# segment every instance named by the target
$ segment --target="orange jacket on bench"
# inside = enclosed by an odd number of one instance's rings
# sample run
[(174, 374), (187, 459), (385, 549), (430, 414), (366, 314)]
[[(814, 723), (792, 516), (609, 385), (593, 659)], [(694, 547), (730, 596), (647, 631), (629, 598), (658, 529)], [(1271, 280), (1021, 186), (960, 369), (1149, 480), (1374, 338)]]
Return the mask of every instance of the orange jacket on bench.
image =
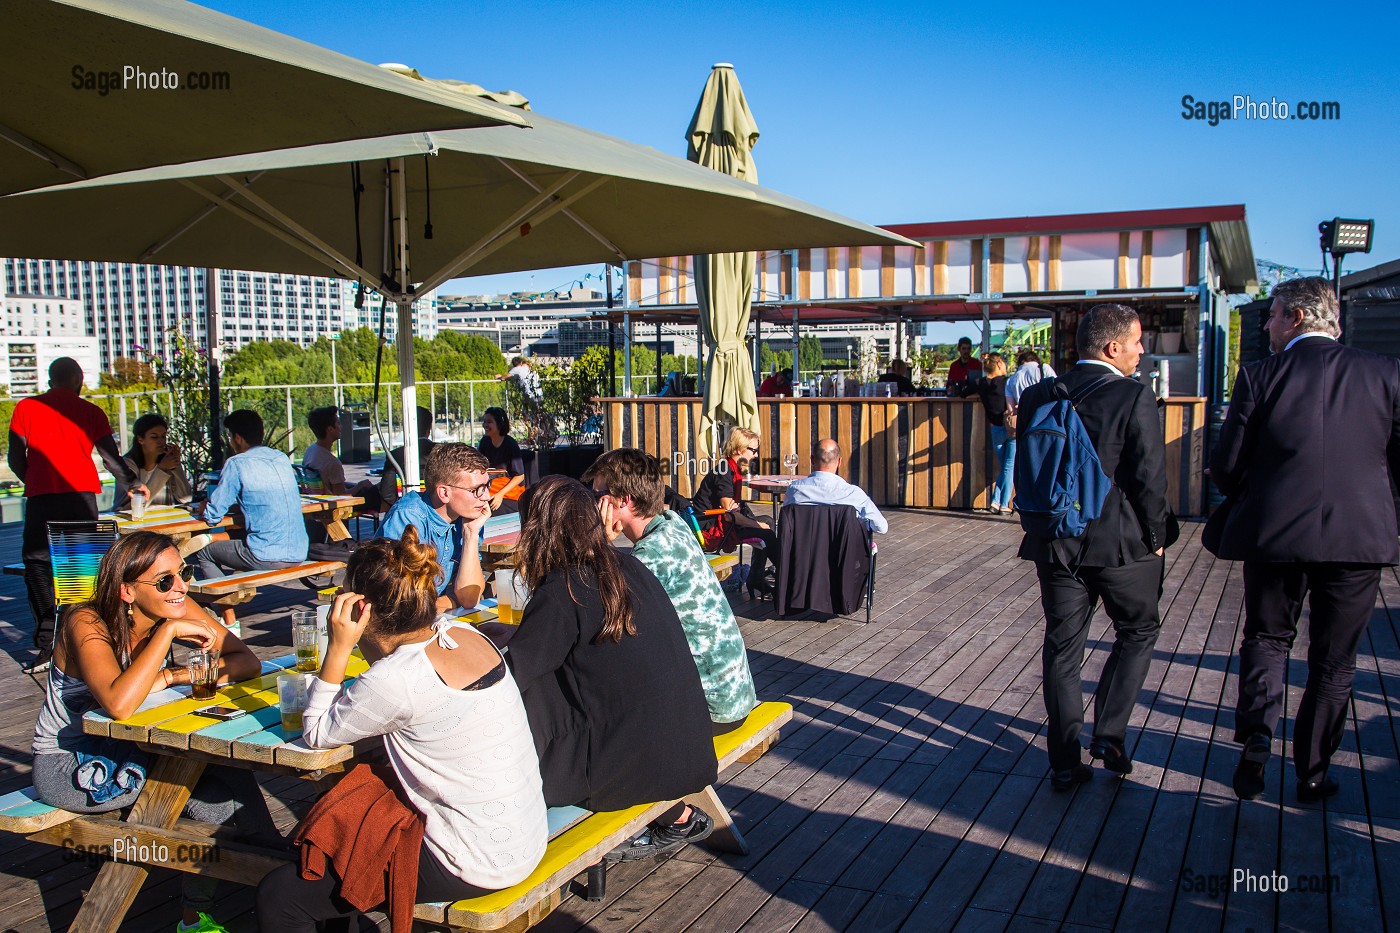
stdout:
[(338, 894), (358, 910), (367, 911), (386, 904), (394, 933), (409, 933), (413, 922), (418, 868), (424, 825), (418, 813), (401, 801), (394, 790), (366, 764), (360, 764), (317, 801), (292, 838), (300, 847), (300, 869), (303, 879), (314, 880), (324, 877), (328, 861), (342, 881)]

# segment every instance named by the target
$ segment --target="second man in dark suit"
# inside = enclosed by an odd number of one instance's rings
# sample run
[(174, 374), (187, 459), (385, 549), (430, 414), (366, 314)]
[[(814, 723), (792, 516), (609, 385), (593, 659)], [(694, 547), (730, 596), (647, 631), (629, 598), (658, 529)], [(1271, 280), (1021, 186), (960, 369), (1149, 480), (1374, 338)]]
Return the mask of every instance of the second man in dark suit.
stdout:
[[(1077, 538), (1048, 539), (1026, 534), (1019, 555), (1036, 563), (1046, 624), (1043, 652), (1043, 686), (1048, 716), (1047, 738), (1054, 790), (1068, 790), (1092, 776), (1081, 758), (1083, 707), (1080, 671), (1088, 629), (1098, 601), (1102, 601), (1115, 629), (1115, 641), (1095, 693), (1095, 725), (1089, 753), (1116, 774), (1129, 774), (1133, 767), (1125, 745), (1127, 724), (1147, 673), (1160, 627), (1159, 602), (1163, 575), (1163, 548), (1170, 543), (1164, 444), (1155, 400), (1149, 388), (1130, 378), (1142, 354), (1140, 321), (1135, 311), (1121, 304), (1094, 306), (1081, 320), (1076, 338), (1081, 360), (1059, 380), (1068, 391), (1107, 475), (1113, 481), (1100, 516)], [(1037, 408), (1051, 401), (1055, 380), (1045, 380), (1026, 390), (1019, 404), (1018, 425), (1031, 425)]]
[(1245, 611), (1234, 738), (1244, 746), (1232, 783), (1239, 798), (1250, 799), (1263, 792), (1273, 734), (1283, 712), (1285, 670), (1306, 595), (1311, 609), (1307, 683), (1295, 720), (1293, 750), (1299, 800), (1319, 800), (1339, 789), (1326, 770), (1343, 734), (1358, 646), (1376, 604), (1381, 568), (1400, 562), (1390, 478), (1395, 466), (1389, 459), (1400, 449), (1400, 368), (1396, 361), (1339, 344), (1338, 306), (1332, 287), (1321, 277), (1291, 280), (1276, 287), (1267, 326), (1273, 356), (1241, 368), (1211, 464), (1212, 478), (1228, 498), (1209, 521), (1202, 542), (1220, 558), (1243, 561)]

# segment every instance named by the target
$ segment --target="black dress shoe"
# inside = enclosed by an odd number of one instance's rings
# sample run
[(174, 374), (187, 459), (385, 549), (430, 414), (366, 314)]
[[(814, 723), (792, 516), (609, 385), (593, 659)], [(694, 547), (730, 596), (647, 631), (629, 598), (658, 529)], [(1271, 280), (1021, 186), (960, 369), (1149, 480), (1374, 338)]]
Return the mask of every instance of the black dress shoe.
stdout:
[(1242, 800), (1252, 800), (1259, 796), (1265, 788), (1264, 772), (1271, 755), (1271, 737), (1264, 733), (1255, 733), (1247, 737), (1233, 776), (1232, 784), (1237, 797)]
[(1089, 751), (1091, 759), (1100, 759), (1105, 770), (1122, 775), (1132, 774), (1133, 765), (1122, 744), (1114, 740), (1102, 739), (1094, 739), (1091, 743)]
[(1076, 785), (1091, 781), (1093, 772), (1091, 767), (1081, 763), (1069, 769), (1051, 771), (1051, 789), (1056, 792), (1066, 792), (1073, 789)]
[(1320, 780), (1307, 782), (1299, 781), (1296, 786), (1297, 797), (1300, 802), (1307, 803), (1318, 802), (1336, 794), (1339, 790), (1339, 784), (1334, 778), (1325, 777)]

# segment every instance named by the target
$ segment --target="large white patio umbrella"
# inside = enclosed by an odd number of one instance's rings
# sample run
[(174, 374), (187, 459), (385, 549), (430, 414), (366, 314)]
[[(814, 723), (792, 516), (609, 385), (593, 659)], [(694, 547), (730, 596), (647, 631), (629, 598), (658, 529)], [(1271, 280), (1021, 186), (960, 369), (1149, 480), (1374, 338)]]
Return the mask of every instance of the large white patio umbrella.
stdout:
[(0, 194), (148, 167), (281, 148), (423, 130), (529, 124), (521, 111), (505, 110), (439, 85), (416, 80), (182, 0), (0, 0), (4, 40), (0, 63)]
[[(846, 245), (913, 244), (900, 236), (641, 146), (531, 113), (531, 129), (503, 127), (415, 134), (308, 147), (152, 169), (0, 198), (0, 255), (193, 265), (346, 277), (372, 287), (398, 308), (397, 346), (404, 412), (415, 408), (411, 303), (454, 277), (702, 252)], [(417, 447), (406, 445), (403, 475), (409, 483), (418, 481)]]

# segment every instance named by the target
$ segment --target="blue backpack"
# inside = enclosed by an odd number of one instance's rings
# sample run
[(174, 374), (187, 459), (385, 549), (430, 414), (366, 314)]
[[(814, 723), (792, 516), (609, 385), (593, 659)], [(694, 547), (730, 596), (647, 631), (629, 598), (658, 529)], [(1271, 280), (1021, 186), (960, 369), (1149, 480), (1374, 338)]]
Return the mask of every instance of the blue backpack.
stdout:
[(1075, 408), (1076, 404), (1112, 379), (1108, 377), (1072, 398), (1060, 379), (1053, 379), (1051, 401), (1039, 407), (1031, 423), (1018, 427), (1015, 466), (1015, 504), (1023, 530), (1038, 537), (1050, 539), (1074, 538), (1084, 534), (1089, 523), (1100, 516), (1111, 482), (1105, 474), (1094, 446)]

